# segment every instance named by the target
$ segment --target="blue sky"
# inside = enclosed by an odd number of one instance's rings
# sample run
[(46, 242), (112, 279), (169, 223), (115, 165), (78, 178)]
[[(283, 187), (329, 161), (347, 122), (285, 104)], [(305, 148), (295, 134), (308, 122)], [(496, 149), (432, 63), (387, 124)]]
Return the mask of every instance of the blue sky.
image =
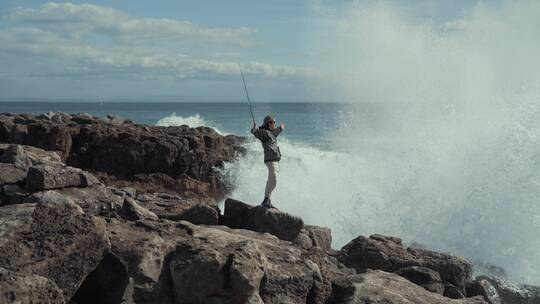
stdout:
[[(321, 56), (316, 39), (332, 40), (336, 33), (324, 30), (328, 23), (335, 23), (356, 2), (350, 1), (250, 1), (246, 0), (226, 1), (209, 0), (189, 1), (83, 1), (59, 2), (20, 0), (3, 0), (0, 4), (0, 65), (4, 68), (0, 72), (0, 98), (5, 99), (21, 97), (38, 98), (153, 98), (158, 97), (173, 98), (228, 99), (243, 98), (238, 72), (240, 68), (245, 72), (253, 97), (263, 100), (304, 100), (313, 98), (313, 84), (321, 81), (327, 73), (325, 65), (332, 60)], [(449, 1), (445, 4), (438, 1), (417, 0), (405, 3), (398, 1), (382, 1), (414, 19), (442, 23), (458, 17), (476, 4), (472, 1)], [(333, 95), (328, 93), (320, 99), (332, 99)], [(328, 43), (329, 49), (341, 47)], [(357, 1), (362, 4), (374, 1)]]

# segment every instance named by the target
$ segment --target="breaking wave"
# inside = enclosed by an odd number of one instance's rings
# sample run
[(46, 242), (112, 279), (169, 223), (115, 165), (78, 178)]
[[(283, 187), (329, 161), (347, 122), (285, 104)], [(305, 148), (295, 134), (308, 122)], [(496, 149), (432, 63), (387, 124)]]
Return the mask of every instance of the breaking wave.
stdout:
[(192, 116), (188, 116), (184, 117), (174, 113), (169, 116), (167, 116), (157, 121), (156, 126), (176, 126), (187, 125), (190, 127), (194, 128), (202, 126), (209, 127), (213, 128), (218, 134), (226, 135), (226, 133), (219, 130), (218, 125), (212, 121), (208, 121), (202, 118), (199, 113)]

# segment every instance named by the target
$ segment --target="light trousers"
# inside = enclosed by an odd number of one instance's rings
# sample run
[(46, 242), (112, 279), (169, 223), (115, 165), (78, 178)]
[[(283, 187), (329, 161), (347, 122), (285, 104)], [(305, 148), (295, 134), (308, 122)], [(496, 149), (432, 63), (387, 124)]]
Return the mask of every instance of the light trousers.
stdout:
[(270, 161), (265, 163), (268, 169), (268, 177), (265, 190), (265, 197), (266, 197), (270, 198), (271, 194), (275, 188), (277, 183), (277, 175), (279, 171), (279, 162), (275, 161)]

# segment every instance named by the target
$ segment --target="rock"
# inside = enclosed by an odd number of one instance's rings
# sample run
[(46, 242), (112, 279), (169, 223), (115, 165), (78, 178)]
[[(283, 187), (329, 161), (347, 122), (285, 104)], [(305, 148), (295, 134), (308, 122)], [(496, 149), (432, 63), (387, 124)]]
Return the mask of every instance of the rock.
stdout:
[(448, 254), (422, 249), (409, 247), (407, 250), (413, 254), (421, 264), (423, 266), (437, 271), (440, 275), (442, 280), (451, 284), (458, 288), (461, 293), (464, 293), (464, 289), (468, 281), (470, 281), (472, 276), (472, 264), (464, 258)]
[(331, 250), (332, 237), (330, 228), (309, 225), (305, 225), (304, 228), (307, 231), (310, 238), (312, 240), (313, 246), (316, 246), (320, 248), (325, 252)]
[(225, 202), (225, 214), (222, 220), (223, 224), (228, 224), (233, 228), (238, 228), (261, 232), (266, 232), (274, 235), (283, 240), (294, 241), (300, 233), (303, 226), (303, 220), (274, 208), (269, 209), (261, 206), (254, 207), (236, 200), (228, 199)]
[[(500, 300), (500, 303), (505, 304), (505, 303), (518, 304), (540, 303), (540, 287), (524, 284), (519, 284), (507, 279), (484, 276), (480, 276), (476, 278), (476, 282), (481, 282), (488, 296), (487, 298), (495, 303)], [(495, 288), (496, 292), (490, 289), (489, 284)]]
[(373, 235), (368, 238), (361, 235), (350, 242), (341, 249), (338, 258), (340, 262), (361, 272), (367, 269), (378, 269), (389, 272), (395, 272), (403, 268), (413, 266), (424, 267), (438, 272), (444, 284), (451, 284), (459, 289), (463, 294), (466, 283), (470, 280), (472, 271), (472, 264), (466, 260), (459, 257), (417, 248), (405, 248), (402, 244), (401, 239), (397, 238), (378, 235)]
[(29, 166), (40, 163), (53, 164), (61, 164), (62, 161), (60, 157), (56, 152), (52, 151), (46, 151), (42, 149), (30, 146), (22, 145), (18, 145), (4, 144), (0, 143), (0, 163), (8, 163), (16, 165), (18, 167), (26, 170)]
[(126, 219), (133, 221), (143, 219), (152, 219), (157, 220), (158, 216), (154, 213), (138, 205), (136, 201), (129, 197), (125, 197), (124, 202), (122, 208), (122, 216)]
[(327, 303), (332, 304), (361, 304), (382, 303), (405, 304), (487, 304), (481, 297), (462, 299), (452, 299), (446, 298), (439, 294), (431, 292), (417, 285), (398, 275), (378, 270), (369, 270), (363, 273), (352, 276), (347, 276), (334, 280), (332, 287), (332, 294)]
[[(186, 302), (201, 303), (213, 302), (228, 303), (244, 303), (253, 295), (259, 291), (261, 281), (264, 275), (266, 257), (261, 252), (256, 242), (251, 240), (246, 240), (229, 244), (218, 249), (200, 244), (182, 244), (177, 247), (171, 263), (171, 270), (173, 277), (175, 297), (177, 302), (182, 303)], [(197, 253), (193, 252), (193, 248), (197, 248)]]
[(309, 232), (304, 228), (302, 228), (299, 234), (293, 242), (293, 243), (306, 250), (312, 248), (314, 245), (312, 240), (309, 235)]
[(229, 198), (226, 198), (224, 205), (224, 214), (221, 220), (221, 224), (227, 226), (231, 228), (238, 229), (242, 228), (244, 226), (244, 222), (248, 215), (248, 213), (252, 206), (247, 204), (240, 201)]
[(32, 163), (30, 157), (26, 154), (23, 147), (19, 145), (7, 145), (3, 150), (0, 157), (0, 162), (12, 164), (17, 167), (26, 170)]
[(9, 184), (1, 186), (3, 190), (1, 195), (4, 199), (6, 204), (19, 204), (23, 202), (30, 194), (29, 192), (23, 189), (19, 186), (15, 184)]
[(445, 290), (445, 286), (442, 282), (439, 273), (428, 268), (416, 266), (411, 266), (409, 267), (402, 268), (394, 273), (398, 274), (403, 277), (412, 282), (423, 287), (427, 290), (444, 296)]
[(0, 303), (10, 304), (29, 303), (42, 303), (61, 304), (65, 303), (62, 292), (55, 283), (48, 279), (37, 275), (22, 274), (5, 269), (0, 266)]
[[(111, 295), (107, 298), (118, 300), (119, 296), (126, 303), (154, 303), (171, 304), (175, 303), (173, 288), (170, 271), (170, 261), (178, 240), (189, 238), (185, 230), (175, 228), (175, 223), (168, 221), (149, 221), (145, 219), (134, 222), (127, 222), (112, 218), (107, 224), (107, 229), (111, 244), (111, 250), (96, 271), (87, 277), (80, 289), (80, 295), (86, 295), (85, 299), (91, 303), (106, 303), (101, 295)], [(120, 301), (112, 301), (108, 303), (120, 303)], [(110, 284), (104, 284), (104, 282), (109, 280)]]
[(202, 204), (198, 204), (188, 209), (179, 216), (179, 220), (185, 220), (198, 225), (217, 225), (219, 221), (219, 212), (217, 208)]
[(216, 168), (221, 168), (225, 162), (234, 160), (236, 154), (246, 151), (242, 146), (244, 138), (232, 135), (225, 137), (220, 135), (210, 128), (165, 127), (138, 125), (114, 116), (111, 122), (83, 113), (70, 116), (62, 113), (47, 113), (48, 119), (39, 119), (31, 115), (16, 115), (0, 114), (0, 141), (15, 144), (26, 144), (48, 150), (58, 151), (67, 165), (107, 174), (112, 180), (129, 181), (133, 180), (135, 175), (165, 174), (169, 179), (152, 179), (153, 186), (140, 182), (141, 187), (154, 188), (162, 187), (169, 191), (177, 191), (191, 196), (202, 195), (215, 199), (221, 199), (228, 190)]
[(316, 303), (324, 303), (325, 299), (317, 298), (314, 288), (316, 282), (323, 283), (321, 271), (317, 264), (304, 256), (305, 252), (287, 242), (282, 241), (273, 236), (245, 230), (235, 230), (222, 226), (203, 227), (194, 225), (188, 222), (182, 221), (177, 226), (185, 230), (190, 238), (181, 241), (176, 248), (171, 264), (171, 272), (177, 303), (244, 303), (257, 292), (264, 303), (306, 303), (310, 296), (317, 299)]
[(153, 212), (160, 218), (175, 221), (181, 220), (184, 213), (197, 204), (198, 203), (180, 197), (176, 195), (171, 195), (163, 193), (155, 193), (151, 194), (141, 194), (137, 195), (137, 200), (141, 206)]
[(459, 288), (449, 283), (448, 283), (444, 285), (444, 294), (442, 294), (446, 297), (454, 299), (458, 299), (465, 298), (465, 292), (463, 288)]
[(88, 181), (86, 177), (83, 177), (82, 170), (71, 167), (43, 165), (36, 165), (29, 168), (26, 182), (28, 189), (40, 191), (43, 190), (56, 189), (70, 187), (83, 187), (87, 185)]
[[(473, 281), (468, 284), (466, 288), (466, 293), (467, 297), (482, 296), (488, 303), (493, 304), (503, 304), (503, 303), (496, 288), (493, 285), (487, 278), (478, 277)], [(503, 302), (506, 303), (515, 303), (513, 302)]]
[(84, 214), (82, 208), (69, 200), (56, 199), (56, 194), (52, 193), (46, 195), (51, 199), (44, 200), (39, 204), (30, 204), (10, 205), (0, 208), (0, 216), (3, 220), (0, 227), (0, 267), (22, 273), (42, 276), (54, 282), (62, 291), (65, 299), (70, 299), (85, 278), (100, 262), (104, 252), (110, 247), (105, 232), (105, 220)]
[(0, 163), (0, 186), (7, 184), (22, 184), (24, 181), (26, 177), (26, 170), (17, 166), (13, 164), (4, 163)]

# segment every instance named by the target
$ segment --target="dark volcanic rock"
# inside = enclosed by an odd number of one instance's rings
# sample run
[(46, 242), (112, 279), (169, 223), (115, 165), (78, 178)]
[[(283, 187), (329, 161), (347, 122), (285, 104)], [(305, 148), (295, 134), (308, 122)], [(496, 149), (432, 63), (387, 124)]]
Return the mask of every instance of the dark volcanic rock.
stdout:
[(0, 208), (0, 217), (3, 221), (0, 231), (0, 267), (13, 271), (42, 276), (56, 283), (63, 293), (65, 299), (70, 299), (87, 275), (99, 264), (104, 252), (109, 246), (105, 233), (105, 220), (84, 214), (82, 208), (68, 200), (58, 200), (54, 199), (37, 205), (33, 204), (10, 205)]
[(304, 225), (302, 219), (273, 208), (269, 209), (261, 206), (252, 206), (233, 199), (227, 199), (225, 202), (225, 212), (222, 223), (232, 228), (237, 228), (272, 234), (283, 240), (294, 241), (298, 236)]
[(239, 229), (243, 227), (245, 219), (247, 218), (249, 210), (253, 207), (252, 206), (237, 200), (229, 198), (226, 198), (224, 205), (224, 214), (221, 220), (221, 224), (235, 229)]
[(186, 126), (174, 127), (160, 127), (139, 125), (127, 122), (115, 123), (86, 114), (69, 115), (50, 114), (39, 117), (28, 115), (10, 115), (0, 114), (0, 142), (29, 145), (48, 150), (58, 151), (70, 166), (104, 172), (123, 180), (131, 180), (137, 174), (163, 173), (178, 181), (175, 187), (188, 189), (194, 193), (204, 191), (204, 194), (218, 197), (224, 195), (226, 189), (214, 168), (223, 166), (223, 162), (233, 160), (237, 152), (245, 151), (240, 145), (244, 140), (240, 137), (220, 135), (210, 128), (190, 128)]
[(480, 297), (461, 299), (450, 299), (436, 293), (431, 292), (413, 283), (398, 275), (377, 270), (368, 270), (367, 272), (357, 275), (344, 277), (334, 280), (332, 295), (327, 304), (370, 304), (374, 303), (413, 304), (488, 304)]
[(439, 294), (444, 295), (445, 290), (445, 286), (442, 282), (439, 273), (428, 268), (415, 266), (408, 267), (402, 268), (395, 273), (405, 278), (414, 283), (423, 287), (428, 290)]
[[(493, 304), (503, 304), (507, 303), (516, 304), (533, 304), (540, 303), (540, 287), (526, 284), (519, 284), (507, 279), (484, 276), (479, 276), (475, 281), (480, 283), (484, 288), (483, 294), (488, 294), (488, 299), (490, 299)], [(490, 285), (495, 288), (496, 292), (490, 290)], [(468, 291), (472, 293), (471, 287), (470, 285)]]
[[(501, 299), (497, 290), (489, 280), (485, 278), (480, 277), (467, 284), (466, 293), (467, 297), (479, 296), (483, 296), (485, 300), (491, 304), (503, 304)], [(514, 303), (509, 301), (503, 303)]]
[(405, 267), (416, 266), (424, 267), (438, 272), (444, 284), (450, 283), (457, 288), (463, 294), (466, 283), (470, 280), (472, 272), (472, 267), (471, 263), (464, 259), (459, 257), (418, 248), (405, 248), (402, 244), (401, 239), (397, 238), (378, 235), (373, 235), (368, 238), (360, 236), (350, 242), (342, 248), (338, 256), (339, 260), (346, 265), (361, 271), (368, 269), (378, 269), (390, 272), (395, 272)]
[(54, 282), (46, 278), (36, 275), (17, 273), (0, 267), (0, 303), (5, 304), (38, 303), (62, 304), (65, 303), (62, 294), (62, 292)]

